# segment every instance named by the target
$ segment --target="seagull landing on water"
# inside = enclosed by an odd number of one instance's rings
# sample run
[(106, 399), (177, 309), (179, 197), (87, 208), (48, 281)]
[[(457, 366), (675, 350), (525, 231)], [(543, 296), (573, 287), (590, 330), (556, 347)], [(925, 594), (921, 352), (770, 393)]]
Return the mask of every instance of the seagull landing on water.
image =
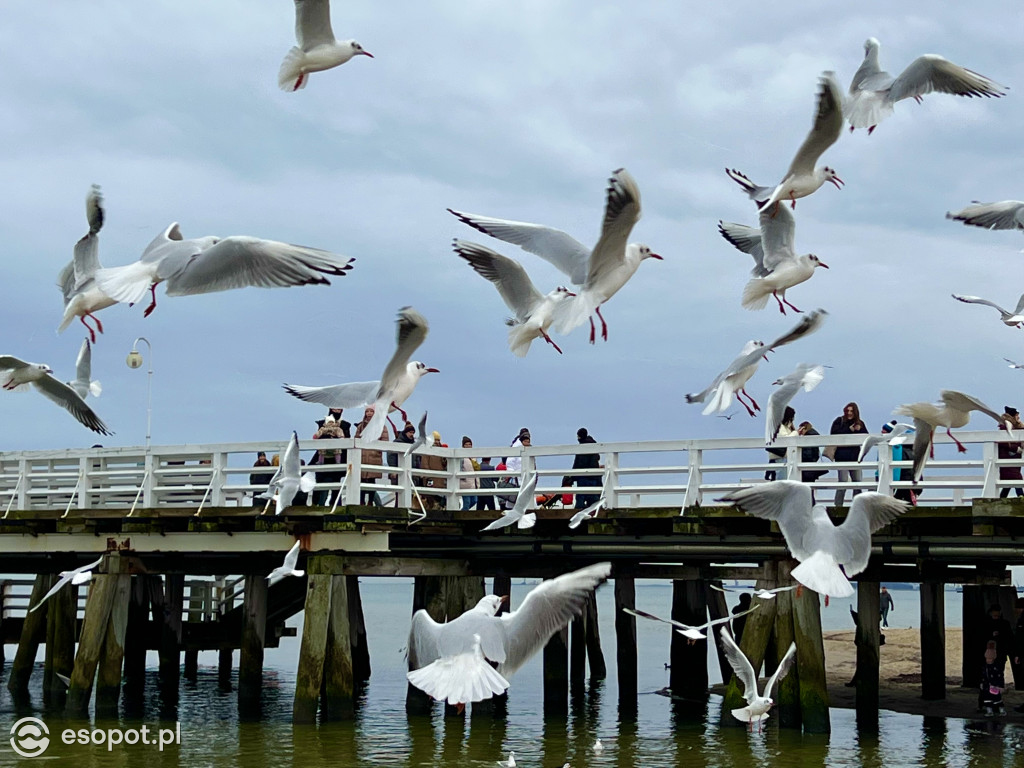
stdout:
[(66, 410), (83, 425), (95, 432), (105, 435), (113, 434), (71, 386), (56, 379), (52, 374), (52, 369), (47, 365), (26, 362), (9, 355), (0, 355), (0, 385), (6, 391), (25, 391), (30, 384), (42, 394)]
[(823, 505), (813, 505), (810, 485), (795, 481), (779, 480), (731, 492), (716, 500), (727, 502), (754, 517), (776, 521), (791, 553), (801, 563), (791, 573), (795, 580), (820, 594), (836, 597), (849, 597), (854, 590), (847, 577), (856, 575), (866, 568), (870, 557), (871, 535), (906, 511), (910, 505), (886, 495), (873, 492), (865, 492), (855, 496), (845, 521), (839, 526), (833, 525)]
[(563, 350), (548, 336), (548, 330), (567, 300), (576, 295), (563, 287), (559, 287), (543, 296), (536, 288), (526, 272), (518, 262), (483, 246), (471, 242), (455, 239), (453, 245), (456, 254), (467, 261), (477, 273), (494, 284), (505, 303), (515, 316), (506, 322), (510, 327), (508, 338), (509, 347), (515, 356), (524, 357), (528, 352), (534, 338), (542, 338), (561, 355)]
[(306, 87), (309, 73), (333, 68), (345, 63), (357, 55), (373, 56), (354, 40), (336, 41), (331, 26), (329, 0), (295, 0), (295, 34), (298, 45), (289, 51), (282, 63), (278, 75), (279, 87), (283, 90), (292, 92)]
[(959, 211), (946, 213), (946, 219), (961, 221), (966, 225), (981, 227), (992, 230), (1002, 230), (1011, 229), (1024, 230), (1024, 202), (1012, 200), (998, 202), (982, 203), (975, 201), (970, 205)]
[(507, 678), (541, 650), (553, 634), (569, 624), (573, 617), (580, 615), (597, 587), (610, 577), (611, 563), (599, 563), (543, 582), (527, 594), (517, 611), (496, 616), (501, 604), (507, 598), (492, 595), (483, 597), (475, 607), (446, 623), (437, 623), (422, 608), (413, 615), (409, 639), (409, 682), (438, 700), (446, 700), (451, 704), (463, 704), (486, 699), (508, 688)]
[(486, 531), (507, 527), (515, 523), (519, 529), (532, 528), (536, 522), (536, 513), (527, 511), (535, 501), (534, 495), (538, 478), (535, 471), (518, 492), (515, 502), (512, 508), (504, 512), (502, 516), (489, 524), (481, 530)]
[[(89, 330), (91, 342), (96, 343), (96, 332), (103, 333), (102, 323), (93, 313), (118, 303), (99, 288), (95, 280), (96, 273), (101, 267), (98, 255), (99, 242), (98, 237), (105, 218), (102, 195), (98, 186), (93, 185), (86, 199), (86, 211), (90, 231), (75, 244), (72, 260), (60, 271), (57, 284), (63, 293), (64, 311), (62, 321), (58, 328), (58, 333), (64, 331), (75, 317)], [(95, 331), (86, 321), (87, 316), (97, 324)]]
[(923, 402), (901, 405), (892, 412), (897, 415), (905, 415), (913, 418), (916, 431), (914, 441), (913, 478), (916, 483), (920, 478), (927, 460), (933, 453), (933, 432), (936, 427), (945, 427), (947, 434), (955, 443), (959, 452), (964, 453), (968, 449), (951, 433), (951, 428), (960, 428), (968, 423), (971, 411), (980, 411), (991, 417), (999, 424), (1004, 424), (1003, 418), (991, 408), (975, 398), (957, 391), (943, 390), (940, 395), (941, 404)]
[(595, 343), (596, 331), (591, 314), (596, 312), (602, 324), (602, 338), (607, 340), (607, 327), (599, 306), (608, 300), (629, 281), (643, 260), (648, 258), (663, 259), (646, 245), (626, 242), (641, 213), (639, 188), (626, 169), (617, 169), (610, 178), (606, 196), (606, 207), (599, 240), (592, 251), (563, 231), (530, 223), (498, 219), (447, 210), (468, 225), (497, 239), (514, 244), (548, 261), (568, 276), (573, 285), (582, 287), (565, 314), (560, 314), (555, 326), (560, 333), (568, 333), (589, 318), (591, 325), (590, 343)]
[(869, 136), (878, 124), (892, 113), (896, 102), (913, 97), (919, 104), (925, 94), (937, 92), (969, 97), (1000, 97), (1006, 94), (1000, 85), (986, 77), (953, 63), (938, 55), (926, 54), (916, 59), (896, 78), (881, 69), (879, 63), (880, 42), (872, 36), (864, 44), (865, 56), (850, 85), (844, 109), (852, 131), (857, 128), (867, 128)]
[(757, 675), (750, 662), (740, 649), (724, 626), (720, 631), (723, 650), (738, 679), (744, 687), (743, 697), (748, 702), (746, 707), (731, 710), (731, 714), (739, 721), (748, 723), (749, 730), (753, 731), (753, 723), (758, 722), (758, 732), (761, 732), (763, 721), (769, 717), (768, 711), (774, 704), (771, 694), (776, 682), (786, 675), (795, 660), (796, 644), (791, 643), (775, 671), (765, 684), (763, 695), (758, 693)]
[(89, 582), (93, 576), (92, 571), (102, 563), (102, 557), (97, 561), (70, 571), (63, 571), (59, 573), (60, 579), (43, 597), (37, 604), (29, 608), (29, 613), (33, 612), (66, 585), (69, 583), (76, 586)]
[(964, 303), (973, 304), (979, 304), (992, 307), (997, 310), (1000, 314), (1002, 322), (1009, 327), (1013, 327), (1020, 328), (1024, 322), (1024, 295), (1021, 295), (1013, 312), (1007, 310), (991, 301), (979, 297), (954, 294), (951, 294), (952, 298)]
[(296, 569), (301, 542), (297, 539), (294, 544), (286, 555), (282, 564), (271, 571), (266, 578), (269, 587), (289, 576), (302, 577), (306, 572)]
[(820, 78), (815, 117), (811, 130), (800, 147), (782, 181), (775, 188), (758, 186), (742, 173), (733, 169), (726, 169), (726, 173), (755, 201), (759, 209), (768, 211), (773, 216), (777, 211), (779, 202), (790, 201), (791, 208), (795, 208), (797, 198), (808, 196), (818, 190), (824, 183), (830, 182), (839, 190), (844, 182), (838, 176), (835, 170), (827, 166), (815, 168), (818, 158), (840, 137), (843, 123), (842, 92), (833, 72), (824, 72)]
[(99, 397), (102, 391), (101, 383), (91, 379), (91, 347), (89, 339), (85, 337), (76, 361), (76, 380), (66, 382), (84, 402), (88, 395)]
[(693, 626), (673, 620), (661, 618), (643, 611), (627, 608), (621, 609), (626, 613), (643, 618), (675, 626), (675, 631), (687, 638), (690, 645), (699, 640), (706, 640), (707, 636), (703, 632), (717, 625), (731, 621), (731, 619), (747, 615), (760, 607), (756, 605), (747, 610), (730, 616), (712, 620), (697, 626)]
[(412, 393), (421, 378), (428, 373), (438, 373), (439, 369), (427, 367), (423, 362), (408, 360), (426, 338), (429, 328), (426, 318), (410, 306), (399, 310), (397, 325), (396, 349), (379, 381), (357, 382), (329, 386), (315, 387), (284, 384), (284, 389), (290, 394), (304, 401), (326, 405), (330, 408), (354, 408), (374, 405), (375, 412), (361, 433), (369, 440), (376, 440), (381, 433), (386, 418), (390, 410), (399, 410), (404, 420), (408, 420), (407, 413), (400, 407)]

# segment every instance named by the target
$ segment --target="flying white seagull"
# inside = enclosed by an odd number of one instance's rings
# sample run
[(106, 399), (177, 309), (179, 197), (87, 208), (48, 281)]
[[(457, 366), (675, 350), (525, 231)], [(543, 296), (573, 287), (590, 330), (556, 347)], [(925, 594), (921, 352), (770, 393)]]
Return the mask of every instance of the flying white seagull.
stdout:
[(892, 114), (895, 103), (906, 98), (913, 98), (920, 103), (927, 93), (938, 92), (969, 97), (1000, 97), (1005, 94), (1001, 86), (988, 78), (953, 63), (938, 55), (926, 54), (916, 59), (896, 78), (881, 69), (879, 63), (879, 41), (873, 37), (864, 42), (865, 58), (852, 79), (844, 108), (852, 130), (866, 127), (870, 136), (877, 124)]
[(976, 201), (958, 212), (946, 212), (946, 218), (963, 222), (966, 225), (981, 227), (992, 230), (1000, 230), (1011, 229), (1024, 230), (1024, 202), (1013, 200), (1008, 200), (999, 202), (983, 203)]
[(769, 396), (766, 412), (765, 435), (766, 444), (771, 445), (775, 441), (781, 425), (784, 412), (787, 405), (802, 387), (807, 392), (811, 391), (824, 379), (824, 367), (820, 365), (813, 366), (803, 363), (790, 373), (772, 383), (781, 386)]
[(815, 168), (818, 158), (840, 137), (843, 123), (842, 92), (833, 72), (824, 72), (820, 78), (815, 117), (811, 130), (800, 147), (782, 181), (775, 187), (762, 187), (755, 184), (745, 175), (733, 169), (726, 169), (727, 175), (739, 184), (748, 195), (762, 209), (769, 208), (773, 216), (778, 203), (788, 201), (794, 209), (797, 198), (805, 197), (815, 192), (826, 182), (831, 182), (839, 190), (844, 182), (838, 176), (835, 170), (827, 166)]
[(336, 41), (331, 26), (329, 0), (295, 0), (295, 34), (298, 45), (289, 51), (282, 63), (278, 75), (279, 87), (283, 90), (293, 92), (306, 86), (309, 73), (333, 68), (346, 62), (358, 55), (373, 56), (354, 40)]
[(294, 544), (286, 555), (282, 564), (271, 571), (266, 578), (268, 583), (268, 587), (273, 585), (289, 576), (302, 577), (306, 572), (296, 569), (301, 542), (297, 539)]
[(362, 433), (368, 440), (376, 440), (381, 433), (384, 421), (391, 410), (399, 410), (404, 420), (409, 419), (401, 406), (412, 393), (422, 376), (440, 371), (435, 368), (428, 368), (423, 362), (409, 360), (412, 354), (424, 341), (430, 329), (426, 318), (411, 307), (404, 307), (398, 312), (396, 349), (379, 381), (357, 382), (319, 387), (283, 384), (285, 390), (290, 394), (304, 401), (321, 404), (333, 408), (357, 408), (373, 404), (375, 412)]
[(1024, 369), (1024, 364), (1017, 363), (1007, 358), (1002, 359), (1008, 363), (1009, 363), (1009, 367), (1016, 369)]
[(755, 517), (776, 521), (791, 553), (801, 563), (792, 572), (793, 578), (818, 593), (835, 597), (848, 597), (855, 591), (847, 578), (862, 572), (867, 566), (871, 551), (871, 535), (907, 510), (910, 505), (889, 496), (873, 492), (865, 492), (855, 496), (845, 521), (839, 526), (833, 525), (823, 505), (813, 505), (811, 486), (795, 481), (779, 480), (731, 492), (717, 500), (731, 503), (742, 511)]
[[(607, 326), (599, 308), (629, 281), (643, 260), (650, 258), (663, 259), (646, 245), (626, 242), (641, 214), (639, 189), (634, 179), (624, 168), (613, 172), (607, 191), (605, 214), (599, 240), (592, 251), (564, 232), (539, 225), (491, 218), (448, 210), (463, 222), (488, 235), (516, 245), (547, 260), (568, 276), (573, 284), (583, 287), (564, 313), (560, 313), (555, 326), (560, 333), (568, 333), (596, 312), (602, 323), (602, 337), (607, 341)], [(595, 327), (591, 317), (591, 344), (595, 341)]]
[(951, 294), (952, 298), (964, 303), (973, 304), (979, 304), (989, 306), (997, 310), (1000, 314), (1002, 322), (1009, 327), (1015, 327), (1020, 328), (1024, 322), (1024, 294), (1020, 297), (1013, 313), (990, 301), (979, 297), (954, 294)]
[(134, 304), (143, 298), (147, 290), (151, 293), (151, 302), (143, 313), (147, 317), (156, 307), (155, 286), (166, 281), (166, 294), (171, 297), (208, 293), (252, 286), (270, 288), (318, 284), (331, 285), (325, 275), (344, 277), (354, 260), (322, 250), (246, 236), (184, 238), (176, 221), (149, 244), (138, 261), (124, 266), (98, 269), (95, 280), (101, 290), (116, 301)]
[(60, 381), (52, 376), (52, 370), (48, 365), (25, 362), (11, 355), (0, 355), (0, 385), (6, 391), (25, 391), (30, 383), (42, 394), (66, 410), (82, 424), (93, 431), (105, 435), (113, 434), (71, 386)]
[(791, 643), (775, 671), (765, 684), (763, 695), (758, 692), (757, 675), (750, 662), (743, 653), (727, 630), (723, 627), (720, 631), (723, 650), (738, 679), (742, 683), (744, 690), (743, 695), (747, 703), (746, 707), (731, 710), (731, 714), (738, 720), (748, 723), (749, 729), (752, 730), (754, 721), (758, 723), (758, 731), (761, 731), (762, 722), (769, 717), (768, 711), (774, 704), (771, 694), (776, 682), (787, 674), (795, 660), (796, 644)]
[(89, 582), (92, 577), (92, 570), (98, 567), (102, 562), (102, 557), (94, 562), (69, 571), (61, 571), (59, 574), (60, 578), (56, 584), (48, 591), (38, 603), (30, 608), (28, 612), (33, 612), (37, 609), (47, 600), (55, 594), (68, 583), (77, 586)]
[(555, 320), (556, 313), (566, 300), (575, 295), (562, 286), (544, 295), (539, 292), (520, 263), (483, 246), (471, 242), (455, 239), (453, 244), (456, 254), (467, 261), (477, 273), (493, 283), (504, 301), (514, 316), (505, 322), (510, 326), (508, 341), (511, 351), (520, 358), (527, 354), (534, 338), (542, 338), (560, 354), (562, 350), (550, 337), (547, 331)]
[(286, 445), (280, 465), (277, 472), (271, 480), (266, 491), (259, 498), (276, 498), (276, 515), (291, 505), (295, 496), (300, 490), (307, 493), (313, 490), (316, 484), (316, 476), (313, 472), (302, 473), (302, 468), (297, 434), (294, 430), (292, 437)]
[(102, 391), (101, 383), (91, 379), (91, 346), (88, 338), (84, 338), (76, 363), (76, 380), (66, 382), (83, 401), (90, 394), (94, 397), (99, 397)]
[(882, 443), (886, 443), (891, 446), (902, 444), (908, 439), (908, 433), (914, 431), (914, 426), (909, 424), (901, 423), (892, 424), (892, 431), (887, 433), (868, 435), (863, 442), (859, 453), (857, 461), (862, 462), (867, 455), (871, 448)]
[(536, 522), (536, 513), (527, 511), (535, 502), (534, 494), (538, 478), (535, 471), (521, 487), (512, 508), (504, 512), (502, 516), (484, 527), (481, 531), (495, 530), (515, 524), (520, 529), (532, 528)]
[(981, 411), (992, 418), (999, 424), (1003, 424), (1003, 418), (991, 408), (972, 396), (957, 391), (943, 390), (940, 393), (940, 404), (925, 402), (901, 405), (894, 410), (893, 414), (913, 417), (915, 430), (914, 445), (913, 478), (915, 482), (919, 480), (928, 457), (932, 452), (933, 431), (937, 427), (945, 427), (947, 433), (957, 446), (958, 451), (962, 453), (968, 450), (952, 433), (950, 429), (964, 427), (969, 421), (971, 411)]
[[(763, 209), (759, 216), (760, 236), (756, 241), (751, 237), (744, 239), (730, 237), (724, 226), (720, 224), (719, 230), (727, 240), (742, 251), (746, 246), (755, 259), (755, 268), (751, 271), (758, 275), (748, 282), (743, 292), (742, 306), (748, 310), (763, 309), (767, 304), (769, 295), (776, 299), (781, 313), (785, 314), (784, 304), (799, 313), (799, 309), (785, 299), (786, 290), (809, 279), (818, 267), (829, 268), (813, 254), (797, 255), (795, 248), (795, 219), (790, 211), (780, 209), (775, 215)], [(758, 249), (762, 254), (759, 261), (757, 255)]]
[(416, 436), (413, 442), (409, 444), (405, 450), (406, 455), (414, 452), (427, 443), (427, 411), (425, 411), (419, 422)]
[[(436, 623), (425, 610), (419, 610), (413, 616), (408, 646), (410, 671), (407, 676), (410, 682), (436, 699), (461, 704), (482, 700), (504, 691), (508, 686), (507, 678), (524, 664), (547, 643), (549, 638), (581, 613), (595, 589), (610, 576), (611, 563), (599, 563), (543, 582), (529, 592), (517, 611), (495, 616), (505, 597), (485, 596), (473, 609), (446, 623)], [(498, 663), (496, 670), (489, 662)]]
[(603, 494), (597, 501), (583, 509), (575, 513), (569, 521), (568, 526), (571, 529), (576, 529), (584, 520), (596, 518), (600, 510), (607, 506), (607, 499)]
[[(769, 589), (763, 588), (755, 588), (752, 595), (757, 598), (766, 600), (775, 599), (778, 593), (792, 590), (797, 588), (797, 585), (789, 585), (787, 586), (777, 587)], [(710, 581), (709, 585), (711, 588), (724, 593), (732, 592), (738, 590), (720, 586)]]
[(755, 605), (748, 610), (725, 617), (711, 620), (701, 625), (693, 626), (670, 619), (665, 619), (640, 610), (625, 608), (621, 609), (626, 613), (643, 618), (675, 626), (675, 631), (687, 638), (690, 644), (708, 638), (703, 632), (717, 625), (726, 623), (737, 617), (744, 616), (760, 608)]
[[(98, 235), (106, 218), (99, 186), (93, 185), (86, 199), (86, 211), (90, 231), (75, 244), (72, 260), (60, 271), (57, 283), (63, 294), (64, 314), (58, 332), (65, 330), (76, 316), (89, 331), (91, 341), (96, 342), (96, 332), (103, 332), (102, 322), (93, 313), (118, 303), (99, 288), (95, 280), (95, 274), (101, 267), (98, 255), (99, 240)], [(92, 318), (96, 325), (95, 331), (86, 321), (86, 317)]]

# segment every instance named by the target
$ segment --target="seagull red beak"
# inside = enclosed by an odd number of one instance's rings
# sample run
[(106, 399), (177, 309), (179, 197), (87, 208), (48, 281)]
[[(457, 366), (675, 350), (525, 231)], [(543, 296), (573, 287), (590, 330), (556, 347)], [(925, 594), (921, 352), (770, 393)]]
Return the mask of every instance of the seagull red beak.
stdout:
[(439, 369), (433, 368), (427, 368), (426, 371), (428, 373), (440, 373)]
[(837, 176), (833, 176), (828, 180), (835, 185), (837, 189), (842, 189), (841, 185), (846, 183)]
[(819, 261), (817, 265), (817, 266), (829, 269), (829, 267), (826, 263)]
[(509, 601), (509, 595), (502, 595), (504, 596), (500, 596), (500, 601), (507, 604)]
[(649, 255), (650, 258), (654, 258), (659, 260), (663, 260), (663, 258), (661, 255), (651, 252)]
[(367, 51), (363, 50), (364, 51), (360, 51), (358, 55), (363, 55), (367, 56), (371, 58), (374, 58), (373, 54), (372, 54)]

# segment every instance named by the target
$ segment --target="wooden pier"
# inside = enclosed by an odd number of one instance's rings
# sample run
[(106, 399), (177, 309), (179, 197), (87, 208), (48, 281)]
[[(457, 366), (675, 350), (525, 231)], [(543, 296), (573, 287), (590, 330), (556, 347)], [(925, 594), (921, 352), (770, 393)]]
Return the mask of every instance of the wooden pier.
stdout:
[[(620, 610), (635, 605), (635, 579), (673, 580), (672, 602), (659, 612), (694, 625), (725, 614), (725, 599), (708, 585), (739, 578), (768, 588), (791, 583), (792, 561), (774, 525), (712, 502), (715, 494), (760, 481), (767, 463), (760, 441), (729, 440), (543, 447), (522, 450), (525, 468), (542, 476), (537, 493), (573, 492), (560, 484), (576, 452), (600, 453), (606, 472), (605, 494), (611, 507), (573, 531), (566, 526), (572, 508), (541, 508), (535, 529), (480, 533), (496, 513), (458, 510), (461, 449), (442, 449), (451, 471), (420, 471), (404, 456), (398, 466), (384, 465), (378, 491), (392, 506), (359, 506), (357, 482), (323, 507), (293, 506), (277, 517), (251, 498), (262, 489), (231, 478), (247, 480), (256, 451), (282, 448), (263, 444), (0, 454), (0, 551), (7, 580), (0, 588), (0, 640), (19, 646), (7, 682), (13, 695), (26, 696), (37, 648), (45, 644), (43, 694), (73, 713), (85, 712), (94, 698), (97, 711), (141, 701), (146, 650), (159, 651), (161, 696), (175, 702), (180, 678), (194, 676), (198, 650), (219, 650), (221, 678), (228, 679), (234, 649), (239, 651), (237, 690), (240, 712), (259, 714), (264, 649), (284, 641), (301, 642), (293, 713), (297, 723), (352, 717), (356, 688), (371, 675), (358, 576), (412, 576), (416, 579), (413, 609), (426, 608), (436, 620), (451, 619), (482, 597), (485, 578), (551, 577), (598, 561), (612, 561), (616, 611), (614, 665), (622, 719), (635, 718), (638, 666), (635, 619)], [(969, 632), (992, 601), (1013, 615), (1007, 566), (1024, 564), (1024, 503), (1000, 498), (995, 442), (1001, 433), (962, 433), (981, 458), (939, 460), (926, 473), (921, 504), (874, 536), (872, 562), (857, 582), (859, 614), (857, 689), (858, 719), (877, 718), (879, 582), (921, 583), (922, 697), (942, 698), (945, 690), (943, 587), (951, 582), (964, 585), (964, 685), (975, 684), (980, 652)], [(803, 589), (782, 593), (748, 617), (740, 646), (754, 662), (771, 668), (793, 639), (798, 644), (797, 665), (776, 694), (780, 724), (821, 733), (830, 729), (818, 594)], [(608, 674), (594, 605), (551, 641), (544, 653), (544, 709), (562, 715), (586, 682)], [(670, 689), (683, 700), (699, 701), (708, 691), (706, 640), (692, 645), (672, 632)], [(88, 587), (65, 587), (35, 612), (27, 612), (53, 584), (57, 572), (85, 565), (104, 555)], [(298, 538), (306, 578), (288, 578), (268, 588), (265, 577)], [(445, 476), (444, 503), (419, 520), (420, 481)], [(892, 490), (892, 464), (884, 457), (865, 468), (862, 489)], [(349, 477), (359, 477), (361, 445), (340, 439), (349, 452)], [(800, 472), (799, 451), (806, 438), (787, 441), (791, 477)], [(291, 641), (284, 621), (303, 610), (304, 636)], [(425, 711), (432, 703), (412, 687), (405, 702), (410, 711)], [(723, 711), (738, 705), (739, 691), (732, 680)], [(820, 502), (837, 486), (824, 478), (816, 487)], [(472, 455), (498, 455), (522, 449), (475, 448)], [(839, 436), (816, 438), (818, 444), (852, 442)], [(499, 700), (478, 707), (500, 713)]]

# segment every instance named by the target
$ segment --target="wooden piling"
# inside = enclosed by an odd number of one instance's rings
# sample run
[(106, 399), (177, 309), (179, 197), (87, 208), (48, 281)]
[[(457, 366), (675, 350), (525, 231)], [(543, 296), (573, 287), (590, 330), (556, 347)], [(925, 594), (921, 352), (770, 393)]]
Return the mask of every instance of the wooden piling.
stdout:
[(946, 695), (945, 638), (945, 626), (944, 609), (945, 601), (944, 584), (940, 582), (922, 582), (920, 586), (920, 629), (922, 698), (929, 700), (944, 699)]
[(570, 692), (574, 698), (583, 694), (586, 680), (586, 640), (585, 619), (582, 615), (571, 620), (569, 635), (569, 670)]
[[(747, 615), (739, 646), (750, 662), (756, 674), (760, 673), (774, 628), (777, 609), (778, 598), (770, 600), (756, 600), (757, 609)], [(732, 726), (746, 726), (731, 716), (731, 710), (745, 706), (742, 687), (734, 674), (728, 679), (720, 724)], [(756, 582), (757, 588), (771, 588), (775, 587), (775, 565), (771, 564), (771, 578), (761, 579)]]
[(568, 661), (568, 626), (554, 633), (543, 649), (543, 708), (545, 717), (565, 717), (568, 711), (569, 676)]
[(584, 615), (587, 656), (590, 672), (590, 680), (604, 680), (607, 676), (607, 669), (601, 645), (597, 600), (595, 595), (591, 595), (588, 599)]
[[(28, 684), (35, 661), (39, 644), (46, 639), (48, 601), (34, 612), (27, 613), (23, 621), (20, 639), (7, 686), (13, 697), (22, 699), (28, 696)], [(37, 605), (53, 585), (54, 577), (50, 574), (38, 574), (35, 579), (29, 602), (30, 607)]]
[[(690, 699), (699, 699), (707, 696), (708, 682), (707, 657), (707, 640), (691, 641), (672, 629), (670, 645), (670, 662), (671, 666), (669, 687), (674, 694)], [(706, 623), (707, 609), (704, 582), (693, 580), (675, 580), (673, 584), (671, 616), (673, 620), (694, 626)]]
[(221, 690), (231, 690), (231, 677), (233, 665), (233, 649), (229, 647), (218, 649), (218, 685)]
[[(616, 575), (614, 581), (616, 652), (616, 672), (619, 697), (619, 719), (630, 721), (636, 718), (637, 711), (638, 679), (638, 662), (636, 618), (622, 610), (626, 608), (635, 610), (635, 580), (631, 577)], [(631, 716), (624, 717), (624, 713)]]
[[(66, 711), (73, 715), (84, 715), (87, 711), (97, 668), (106, 638), (113, 604), (119, 590), (118, 574), (103, 572), (93, 576), (88, 593), (80, 639), (68, 692)], [(111, 566), (116, 557), (108, 554), (102, 567)]]
[(123, 691), (126, 709), (134, 714), (144, 705), (145, 674), (146, 658), (150, 635), (149, 608), (149, 589), (148, 580), (159, 577), (140, 574), (133, 576), (130, 591), (125, 642)]
[(351, 630), (350, 639), (353, 673), (356, 682), (364, 682), (370, 679), (371, 673), (370, 657), (358, 577), (354, 576), (347, 576), (347, 597), (350, 615), (349, 622)]
[[(802, 725), (800, 698), (799, 669), (797, 664), (793, 664), (788, 673), (777, 684), (776, 689), (771, 695), (778, 705), (772, 709), (780, 727), (799, 729)], [(796, 631), (793, 606), (793, 590), (778, 592), (773, 600), (776, 604), (776, 614), (774, 626), (775, 637), (776, 669), (792, 643), (796, 642)], [(793, 561), (778, 562), (778, 581), (780, 586), (792, 584), (791, 572)], [(756, 597), (755, 600), (760, 603), (766, 602)]]
[(873, 723), (877, 728), (880, 669), (880, 595), (878, 582), (861, 580), (857, 582), (857, 608), (858, 618), (855, 636), (856, 654), (856, 707), (858, 728), (863, 728)]
[[(825, 675), (825, 663), (823, 637), (821, 627), (819, 594), (807, 588), (792, 592), (793, 611), (797, 648), (797, 670), (799, 679), (802, 723), (804, 731), (808, 733), (830, 733), (829, 700)], [(747, 634), (744, 629), (744, 641)]]
[(983, 662), (984, 640), (984, 619), (988, 616), (981, 586), (964, 584), (962, 595), (962, 662), (961, 666), (962, 686), (966, 688), (977, 688), (981, 679), (981, 666)]
[[(98, 666), (96, 694), (96, 706), (98, 712), (106, 710), (116, 712), (121, 692), (122, 670), (131, 588), (131, 575), (127, 573), (108, 574), (107, 578), (113, 581), (113, 595), (101, 654)], [(120, 563), (120, 558), (108, 558), (111, 564)]]
[(58, 675), (70, 677), (74, 665), (75, 645), (77, 638), (77, 613), (78, 587), (69, 583), (48, 600), (46, 618), (46, 645), (44, 661), (43, 700), (55, 706), (64, 706), (67, 687)]
[(158, 649), (159, 665), (158, 678), (163, 697), (176, 702), (179, 687), (180, 665), (180, 654), (184, 589), (184, 574), (165, 574), (162, 585), (159, 578), (149, 580), (150, 592), (150, 600), (155, 628), (158, 634)]
[(244, 589), (243, 613), (238, 680), (238, 701), (240, 714), (258, 714), (260, 710), (263, 681), (263, 667), (267, 613), (268, 584), (265, 574), (256, 573), (245, 575)]
[(332, 574), (327, 643), (325, 652), (323, 689), (321, 707), (323, 720), (339, 720), (353, 717), (355, 684), (352, 639), (354, 632), (352, 625), (353, 612), (349, 590), (353, 577)]
[(293, 723), (315, 723), (323, 678), (330, 613), (332, 578), (329, 574), (310, 573), (308, 577), (304, 614), (304, 621), (297, 674), (293, 708)]
[[(711, 620), (729, 617), (729, 611), (725, 593), (716, 589), (708, 588), (706, 592), (708, 614)], [(720, 628), (724, 625), (717, 625), (708, 632), (714, 641), (719, 664), (720, 674), (723, 681), (727, 681), (733, 672), (725, 655), (720, 635)], [(708, 583), (721, 587), (721, 580)]]

